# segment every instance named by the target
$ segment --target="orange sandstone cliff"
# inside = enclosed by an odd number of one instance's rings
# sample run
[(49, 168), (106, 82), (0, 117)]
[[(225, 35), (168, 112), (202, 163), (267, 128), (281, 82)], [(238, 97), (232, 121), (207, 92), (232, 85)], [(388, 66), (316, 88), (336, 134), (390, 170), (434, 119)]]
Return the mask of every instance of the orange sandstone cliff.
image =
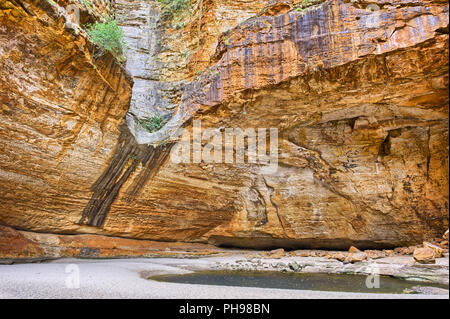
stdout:
[[(255, 248), (283, 247), (288, 248), (381, 248), (410, 245), (439, 236), (448, 228), (448, 65), (448, 5), (446, 1), (405, 0), (369, 1), (285, 1), (194, 0), (189, 9), (169, 18), (163, 6), (154, 0), (116, 0), (114, 5), (128, 45), (126, 65), (122, 65), (109, 54), (99, 53), (64, 9), (71, 1), (0, 0), (0, 226), (0, 240), (20, 239), (17, 247), (26, 247), (32, 232), (58, 234), (60, 244), (82, 238), (79, 248), (95, 248), (97, 240), (88, 240), (74, 234), (93, 234), (151, 241), (184, 242)], [(264, 173), (257, 164), (175, 164), (168, 158), (173, 141), (162, 143), (176, 124), (192, 129), (192, 119), (201, 119), (203, 128), (278, 128), (278, 171)], [(143, 132), (139, 120), (157, 112), (169, 120), (168, 125), (154, 135)], [(81, 11), (83, 21), (93, 21), (111, 8), (99, 4), (95, 12)], [(20, 258), (40, 255), (39, 248), (29, 249), (35, 252)], [(69, 248), (64, 256), (81, 254)], [(14, 228), (25, 232), (12, 234)]]

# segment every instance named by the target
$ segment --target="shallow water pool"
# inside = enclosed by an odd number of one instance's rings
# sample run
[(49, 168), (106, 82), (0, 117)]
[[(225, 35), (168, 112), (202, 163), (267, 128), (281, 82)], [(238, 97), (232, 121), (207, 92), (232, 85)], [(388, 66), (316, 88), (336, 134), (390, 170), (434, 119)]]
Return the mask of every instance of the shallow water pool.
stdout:
[(148, 279), (165, 282), (192, 284), (247, 287), (288, 289), (351, 292), (374, 293), (404, 293), (405, 289), (410, 289), (415, 286), (422, 286), (443, 288), (448, 289), (447, 285), (427, 283), (414, 281), (408, 281), (386, 276), (380, 276), (378, 283), (376, 278), (359, 275), (335, 274), (311, 273), (291, 273), (269, 272), (224, 271), (205, 271), (188, 274), (180, 275), (167, 275), (151, 277)]

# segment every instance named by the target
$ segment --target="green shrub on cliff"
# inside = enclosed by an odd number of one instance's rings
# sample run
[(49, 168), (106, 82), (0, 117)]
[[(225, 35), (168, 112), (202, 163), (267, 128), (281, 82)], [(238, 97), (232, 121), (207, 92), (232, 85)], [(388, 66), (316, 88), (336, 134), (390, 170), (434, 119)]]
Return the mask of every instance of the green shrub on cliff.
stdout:
[(180, 14), (191, 7), (191, 0), (157, 0), (162, 6), (161, 18), (164, 20), (169, 20)]
[(142, 127), (148, 131), (148, 132), (153, 133), (160, 130), (164, 125), (166, 122), (162, 116), (160, 115), (156, 115), (151, 117), (143, 119), (140, 119), (138, 122)]
[(296, 9), (296, 11), (301, 12), (305, 12), (307, 8), (311, 7), (312, 6), (320, 3), (324, 1), (325, 0), (303, 0), (301, 4)]
[(126, 59), (124, 54), (126, 45), (125, 44), (123, 31), (119, 27), (116, 20), (111, 19), (107, 19), (106, 22), (97, 22), (88, 26), (86, 30), (89, 36), (89, 40), (101, 48), (107, 50), (112, 54), (121, 62), (125, 61)]

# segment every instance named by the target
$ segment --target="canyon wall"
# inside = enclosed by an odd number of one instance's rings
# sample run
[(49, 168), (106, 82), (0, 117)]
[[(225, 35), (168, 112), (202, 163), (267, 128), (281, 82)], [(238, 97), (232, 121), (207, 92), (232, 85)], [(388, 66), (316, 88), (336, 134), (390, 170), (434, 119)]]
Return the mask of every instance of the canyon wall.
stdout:
[[(256, 248), (281, 247), (346, 248), (351, 245), (366, 248), (404, 246), (442, 235), (448, 224), (448, 3), (444, 1), (262, 1), (214, 0), (194, 1), (190, 10), (170, 17), (156, 1), (117, 0), (116, 4), (129, 48), (127, 68), (134, 78), (133, 98), (131, 80), (123, 69), (107, 54), (94, 60), (84, 37), (65, 28), (61, 19), (48, 13), (50, 7), (25, 1), (1, 1), (1, 125), (0, 224), (29, 231), (65, 234), (87, 233), (163, 241), (181, 241)], [(259, 164), (191, 163), (176, 164), (167, 159), (173, 130), (181, 125), (191, 131), (193, 119), (201, 119), (202, 128), (278, 128), (278, 170), (274, 173), (263, 172)], [(139, 127), (138, 120), (159, 113), (168, 119), (166, 126), (152, 135)]]
[[(2, 1), (0, 3), (0, 119), (1, 123), (0, 134), (0, 223), (25, 229), (34, 228), (32, 224), (43, 225), (52, 232), (64, 232), (65, 228), (73, 228), (91, 195), (91, 187), (108, 161), (120, 135), (120, 126), (127, 111), (131, 97), (132, 78), (111, 54), (100, 54), (86, 39), (86, 35), (74, 24), (65, 9), (49, 1)], [(92, 15), (81, 11), (81, 18), (87, 21)]]

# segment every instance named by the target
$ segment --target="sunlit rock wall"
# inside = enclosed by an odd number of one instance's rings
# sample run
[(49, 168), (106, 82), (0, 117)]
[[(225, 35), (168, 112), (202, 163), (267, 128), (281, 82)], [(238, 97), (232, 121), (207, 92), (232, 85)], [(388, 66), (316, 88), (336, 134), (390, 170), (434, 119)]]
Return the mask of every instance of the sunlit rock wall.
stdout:
[[(110, 134), (102, 161), (91, 160), (92, 156), (75, 149), (59, 169), (74, 172), (61, 177), (58, 186), (26, 188), (19, 192), (7, 189), (20, 189), (23, 177), (10, 173), (17, 165), (13, 158), (2, 162), (4, 172), (1, 223), (27, 230), (53, 232), (91, 232), (111, 235), (158, 240), (209, 242), (222, 245), (253, 247), (310, 247), (345, 248), (352, 244), (362, 248), (401, 246), (440, 236), (448, 225), (448, 3), (443, 1), (399, 1), (367, 2), (323, 1), (311, 2), (312, 6), (299, 7), (300, 1), (225, 1), (204, 1), (200, 11), (200, 1), (194, 1), (191, 13), (167, 22), (133, 18), (133, 8), (122, 24), (131, 47), (129, 70), (148, 84), (147, 76), (140, 77), (135, 56), (157, 70), (147, 90), (140, 90), (143, 103), (134, 104), (146, 116), (157, 111), (153, 89), (178, 84), (173, 91), (158, 90), (159, 98), (171, 101), (162, 106), (161, 114), (169, 114), (171, 119), (160, 132), (143, 136), (149, 142), (162, 142), (181, 124), (191, 128), (188, 119), (201, 119), (203, 127), (279, 128), (279, 166), (276, 173), (266, 174), (253, 164), (174, 164), (170, 160), (157, 163), (162, 166), (157, 173), (141, 162), (122, 184), (101, 226), (96, 228), (77, 224), (89, 199), (88, 189), (116, 158), (112, 149), (118, 135)], [(42, 179), (59, 161), (42, 164), (43, 155), (30, 149), (13, 152), (22, 157), (36, 154), (36, 163), (27, 160), (23, 170)], [(155, 28), (161, 33), (149, 41), (137, 41), (144, 30)], [(19, 145), (11, 129), (1, 143)], [(80, 140), (80, 149), (102, 140), (93, 134), (89, 141)], [(117, 111), (116, 130), (126, 111), (125, 106), (122, 113)], [(93, 161), (89, 168), (79, 164), (86, 160)], [(114, 101), (125, 101), (128, 91)], [(149, 45), (135, 51), (136, 43)], [(76, 177), (84, 175), (82, 187)], [(8, 122), (19, 123), (17, 115)], [(7, 38), (1, 41), (17, 46)], [(146, 5), (154, 1), (141, 1)], [(131, 5), (121, 0), (123, 6)]]
[(120, 133), (119, 126), (123, 121), (129, 105), (132, 79), (110, 54), (100, 55), (94, 47), (87, 42), (85, 34), (73, 24), (73, 20), (63, 5), (59, 6), (50, 1), (2, 1), (0, 3), (0, 205), (0, 224), (11, 225), (18, 228), (39, 230), (44, 228), (52, 232), (65, 232), (80, 228), (77, 223), (92, 194), (91, 187), (106, 166), (115, 147)]

